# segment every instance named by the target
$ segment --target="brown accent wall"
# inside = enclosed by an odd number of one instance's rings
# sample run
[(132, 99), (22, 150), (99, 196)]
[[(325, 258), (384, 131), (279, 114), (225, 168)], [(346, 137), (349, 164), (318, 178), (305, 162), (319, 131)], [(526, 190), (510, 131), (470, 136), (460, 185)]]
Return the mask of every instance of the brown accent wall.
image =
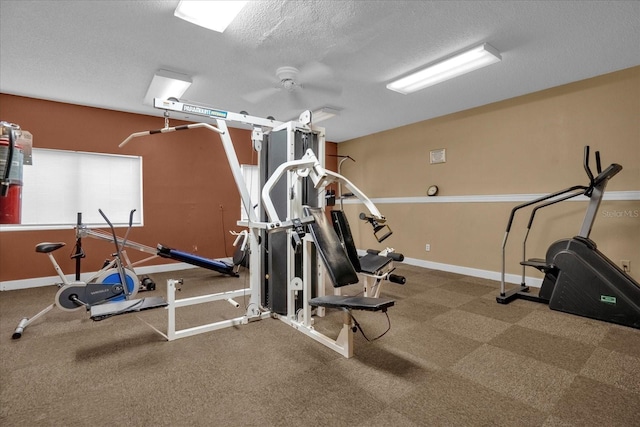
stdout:
[[(351, 155), (358, 163), (345, 163), (342, 172), (372, 198), (425, 196), (428, 185), (435, 184), (441, 189), (437, 197), (545, 193), (588, 182), (582, 166), (583, 146), (589, 145), (592, 151), (601, 150), (604, 168), (611, 163), (620, 163), (624, 169), (610, 181), (606, 191), (640, 191), (640, 66), (617, 72), (348, 141), (338, 145), (338, 154)], [(500, 250), (509, 212), (518, 203), (508, 202), (470, 203), (387, 203), (378, 205), (394, 231), (393, 236), (383, 243), (415, 259), (492, 271), (500, 271)], [(637, 281), (640, 276), (640, 200), (626, 201), (604, 201), (600, 207), (591, 237), (605, 254), (619, 265), (622, 259), (631, 260), (631, 274)], [(528, 254), (542, 258), (549, 244), (560, 238), (571, 237), (579, 232), (587, 202), (569, 202), (538, 213), (529, 239)], [(358, 248), (381, 247), (373, 238), (369, 226), (356, 219), (363, 205), (348, 205), (346, 209)], [(526, 220), (515, 222), (508, 246), (508, 272), (518, 274), (522, 234)], [(446, 163), (429, 165), (430, 150), (446, 148)], [(426, 243), (431, 244), (431, 252), (424, 251)]]
[[(34, 147), (143, 156), (144, 227), (135, 227), (130, 233), (130, 240), (153, 247), (159, 243), (210, 258), (233, 256), (233, 239), (228, 230), (242, 230), (236, 224), (240, 214), (240, 199), (219, 137), (204, 129), (192, 130), (138, 138), (120, 150), (117, 145), (132, 133), (164, 127), (162, 118), (81, 106), (4, 94), (0, 94), (0, 119), (18, 124), (34, 135)], [(47, 257), (34, 251), (35, 244), (45, 241), (65, 242), (67, 247), (58, 251), (57, 259), (65, 273), (72, 274), (75, 266), (69, 257), (75, 241), (75, 232), (71, 228), (67, 230), (21, 231), (7, 231), (0, 233), (0, 281), (14, 280), (56, 275)], [(112, 244), (87, 237), (82, 243), (88, 257), (83, 261), (83, 271), (96, 271), (113, 250)], [(240, 164), (255, 164), (257, 157), (251, 148), (250, 131), (231, 127), (230, 131)], [(128, 254), (133, 261), (148, 257), (146, 253), (138, 253), (129, 249)], [(336, 157), (327, 157), (327, 167), (335, 171)], [(144, 265), (164, 264), (171, 261), (158, 258)], [(337, 150), (335, 144), (327, 143), (327, 153), (335, 154)], [(172, 119), (171, 125), (185, 124)], [(43, 206), (42, 209), (55, 209), (57, 206)]]

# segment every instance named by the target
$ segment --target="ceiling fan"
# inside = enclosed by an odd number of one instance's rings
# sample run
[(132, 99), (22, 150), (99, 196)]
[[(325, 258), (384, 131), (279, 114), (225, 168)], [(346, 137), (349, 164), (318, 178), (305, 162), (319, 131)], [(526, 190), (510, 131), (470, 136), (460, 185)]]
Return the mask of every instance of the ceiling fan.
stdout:
[(336, 95), (341, 94), (341, 86), (329, 81), (333, 76), (332, 70), (327, 66), (318, 62), (312, 62), (299, 69), (292, 66), (285, 66), (279, 67), (276, 71), (272, 86), (242, 95), (242, 98), (251, 103), (257, 103), (264, 100), (269, 97), (278, 93), (283, 92), (289, 95), (300, 104), (300, 92), (305, 91), (312, 91)]

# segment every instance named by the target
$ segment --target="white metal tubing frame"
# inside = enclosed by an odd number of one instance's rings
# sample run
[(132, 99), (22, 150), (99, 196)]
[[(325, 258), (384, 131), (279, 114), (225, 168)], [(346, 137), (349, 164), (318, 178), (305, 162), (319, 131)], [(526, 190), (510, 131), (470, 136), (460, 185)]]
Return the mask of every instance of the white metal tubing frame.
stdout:
[(177, 287), (181, 282), (180, 280), (169, 279), (167, 282), (167, 300), (168, 304), (167, 308), (168, 312), (167, 321), (167, 334), (165, 335), (156, 329), (156, 330), (169, 341), (229, 327), (242, 324), (246, 324), (251, 321), (270, 317), (270, 312), (261, 312), (257, 305), (248, 305), (245, 315), (234, 318), (180, 330), (176, 330), (175, 326), (176, 318), (176, 309), (183, 307), (212, 302), (232, 300), (236, 297), (248, 296), (251, 291), (249, 288), (230, 291), (181, 299), (176, 299), (175, 294)]
[(268, 228), (273, 228), (282, 222), (279, 217), (270, 196), (271, 191), (286, 171), (295, 171), (298, 177), (310, 177), (314, 183), (315, 188), (322, 188), (336, 181), (343, 183), (366, 207), (372, 215), (381, 222), (385, 222), (385, 218), (367, 196), (345, 177), (322, 167), (316, 156), (310, 148), (301, 159), (283, 163), (277, 168), (265, 184), (262, 190), (262, 201), (270, 221)]
[(371, 297), (378, 298), (381, 291), (382, 286), (381, 285), (383, 280), (387, 279), (391, 273), (395, 268), (392, 262), (375, 273), (379, 274), (372, 274), (360, 272), (359, 274), (364, 277), (364, 284), (363, 297)]
[[(305, 236), (303, 246), (303, 278), (302, 283), (293, 279), (288, 285), (288, 294), (289, 306), (299, 290), (303, 292), (303, 306), (300, 314), (297, 315), (289, 309), (287, 317), (281, 316), (276, 316), (281, 320), (318, 342), (342, 355), (343, 357), (348, 358), (353, 357), (353, 333), (352, 329), (353, 323), (352, 319), (349, 313), (345, 310), (343, 321), (343, 325), (338, 336), (335, 340), (319, 332), (313, 327), (312, 314), (312, 308), (308, 302), (309, 296), (312, 295), (311, 282), (311, 264), (312, 260), (311, 253), (312, 240), (309, 236)], [(324, 296), (324, 284), (320, 284), (317, 290), (320, 296)]]
[[(249, 191), (243, 176), (225, 121), (230, 120), (261, 126), (286, 128), (290, 139), (302, 125), (294, 122), (282, 123), (182, 103), (174, 101), (164, 101), (156, 99), (153, 104), (158, 108), (205, 116), (216, 120), (217, 128), (204, 122), (135, 133), (131, 135), (121, 143), (120, 148), (134, 138), (160, 133), (199, 128), (204, 128), (219, 134), (237, 187), (249, 219), (246, 223), (240, 224), (249, 227), (250, 269), (250, 288), (246, 289), (177, 300), (175, 296), (176, 285), (179, 281), (171, 280), (167, 281), (168, 317), (167, 335), (158, 332), (169, 340), (190, 336), (273, 316), (269, 311), (261, 311), (260, 277), (261, 263), (259, 245), (259, 229), (274, 231), (288, 225), (289, 219), (300, 217), (302, 207), (299, 198), (290, 201), (287, 208), (287, 222), (280, 221), (270, 198), (270, 190), (286, 171), (295, 170), (298, 174), (288, 174), (287, 189), (295, 186), (296, 194), (300, 194), (301, 177), (310, 176), (316, 189), (323, 190), (326, 185), (336, 181), (341, 182), (361, 200), (373, 216), (381, 222), (385, 220), (373, 203), (353, 184), (341, 175), (325, 169), (312, 150), (308, 150), (301, 160), (291, 159), (293, 152), (291, 143), (290, 160), (276, 169), (263, 188), (261, 199), (271, 223), (259, 222), (252, 207)], [(307, 237), (303, 246), (303, 279), (296, 278), (291, 264), (292, 252), (291, 246), (287, 244), (288, 271), (288, 316), (274, 315), (315, 340), (348, 358), (353, 356), (353, 322), (349, 313), (345, 311), (342, 329), (336, 341), (318, 332), (313, 328), (308, 298), (311, 294), (311, 262), (318, 261), (318, 257), (311, 257), (311, 240)], [(175, 309), (196, 304), (230, 299), (242, 295), (251, 295), (246, 315), (237, 318), (191, 328), (175, 332)], [(296, 292), (303, 291), (304, 306), (299, 320), (291, 306)], [(318, 268), (318, 287), (324, 291), (322, 267)], [(324, 156), (324, 136), (321, 132), (320, 155)], [(303, 126), (310, 133), (319, 130)], [(323, 198), (320, 190), (318, 194), (319, 204)], [(319, 313), (323, 312), (323, 308), (318, 308)], [(293, 230), (286, 230), (289, 235)], [(254, 148), (258, 146), (254, 140)]]
[[(353, 357), (353, 321), (349, 312), (345, 310), (342, 329), (335, 340), (330, 338), (314, 329), (312, 318), (312, 310), (308, 302), (312, 293), (311, 286), (312, 280), (310, 276), (312, 259), (310, 247), (313, 243), (309, 236), (305, 236), (303, 248), (303, 279), (295, 277), (293, 270), (290, 265), (289, 272), (287, 300), (287, 316), (276, 316), (281, 320), (303, 333), (347, 358)], [(301, 178), (308, 177), (313, 181), (315, 188), (322, 189), (327, 185), (336, 181), (341, 182), (359, 198), (373, 216), (381, 222), (386, 221), (384, 217), (366, 195), (347, 179), (341, 175), (327, 170), (322, 166), (311, 149), (307, 149), (303, 158), (286, 162), (277, 167), (263, 187), (261, 195), (263, 206), (269, 218), (268, 231), (272, 231), (285, 225), (278, 215), (270, 196), (271, 191), (286, 172), (291, 171), (296, 173), (288, 175), (287, 188), (295, 188), (295, 194), (300, 194)], [(290, 217), (294, 214), (300, 215), (299, 199), (289, 200), (288, 213)], [(303, 295), (303, 306), (300, 313), (295, 313), (295, 302), (296, 294), (302, 290)], [(324, 284), (320, 273), (317, 289), (318, 296), (324, 295)], [(382, 276), (371, 276), (375, 279), (386, 277), (386, 274)], [(322, 313), (324, 308), (319, 307), (317, 312)], [(323, 266), (318, 266), (318, 272), (322, 271)], [(287, 247), (289, 253), (292, 247)], [(292, 230), (286, 232), (292, 234)]]
[[(55, 258), (52, 252), (48, 252), (47, 255), (55, 270), (58, 275), (64, 284), (65, 285), (69, 285), (70, 283), (59, 265), (55, 259)], [(102, 270), (101, 268), (100, 273)]]
[[(104, 232), (105, 231), (91, 229), (84, 225), (80, 225), (82, 226), (76, 228), (76, 237), (84, 238), (85, 237), (92, 237), (97, 239), (106, 241), (113, 242), (113, 238), (112, 234)], [(117, 243), (122, 247), (126, 247), (138, 250), (139, 251), (155, 255), (157, 254), (157, 249), (141, 244), (128, 240), (124, 241), (124, 239), (117, 236)]]
[[(138, 265), (140, 265), (158, 257), (157, 253), (157, 249), (138, 243), (128, 240), (124, 241), (123, 238), (116, 236), (117, 242), (122, 248), (126, 247), (138, 250), (138, 251), (147, 253), (153, 255), (132, 263), (128, 257), (125, 250), (120, 251), (122, 255), (125, 259), (125, 266), (131, 269)], [(113, 237), (111, 234), (98, 230), (94, 230), (82, 225), (76, 228), (76, 238), (92, 237), (101, 240), (113, 242)]]
[(125, 139), (118, 147), (122, 147), (135, 138), (161, 133), (166, 133), (181, 130), (204, 128), (220, 135), (224, 150), (235, 182), (245, 208), (249, 217), (249, 221), (254, 227), (265, 228), (266, 224), (261, 224), (256, 217), (251, 205), (251, 201), (247, 185), (244, 179), (236, 153), (225, 120), (218, 120), (218, 128), (207, 123), (197, 123), (174, 127), (169, 127), (161, 129), (134, 133)]
[(13, 334), (14, 338), (19, 338), (22, 334), (27, 326), (34, 322), (41, 317), (53, 309), (57, 305), (54, 302), (35, 315), (30, 318), (26, 318), (21, 319), (18, 325)]
[(176, 101), (158, 98), (154, 98), (154, 107), (160, 109), (188, 114), (190, 116), (196, 115), (213, 119), (217, 121), (224, 120), (248, 124), (254, 126), (258, 126), (274, 128), (284, 123), (275, 120), (252, 116), (245, 114), (241, 114), (213, 108), (208, 106), (199, 105), (191, 102), (186, 102)]
[[(237, 291), (202, 296), (184, 300), (175, 300), (175, 285), (177, 281), (168, 282), (168, 305), (169, 314), (167, 335), (155, 330), (169, 340), (185, 337), (245, 323), (270, 316), (269, 312), (261, 312), (259, 308), (261, 303), (260, 274), (260, 259), (256, 256), (251, 256), (249, 272), (250, 276), (250, 288)], [(259, 228), (266, 228), (267, 224), (259, 222), (252, 207), (249, 191), (243, 176), (228, 128), (225, 121), (232, 118), (216, 118), (218, 128), (206, 123), (197, 123), (181, 126), (164, 128), (159, 130), (138, 132), (131, 135), (118, 146), (122, 147), (134, 138), (161, 133), (200, 128), (204, 128), (219, 135), (237, 188), (240, 194), (242, 202), (249, 217), (248, 225), (249, 231), (248, 236), (249, 246), (251, 254), (259, 254)], [(221, 300), (226, 300), (241, 295), (248, 295), (250, 299), (248, 305), (252, 310), (248, 309), (246, 314), (238, 318), (200, 326), (181, 331), (175, 331), (175, 308), (190, 305)], [(244, 119), (254, 119), (247, 116), (240, 116)], [(265, 124), (274, 122), (265, 120)]]

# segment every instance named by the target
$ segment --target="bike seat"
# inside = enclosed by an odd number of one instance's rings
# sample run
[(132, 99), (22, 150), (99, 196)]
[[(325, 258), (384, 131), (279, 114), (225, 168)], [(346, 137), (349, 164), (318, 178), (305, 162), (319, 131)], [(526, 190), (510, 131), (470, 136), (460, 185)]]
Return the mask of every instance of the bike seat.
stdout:
[(55, 243), (49, 242), (43, 242), (38, 244), (37, 243), (35, 250), (39, 253), (49, 253), (54, 251), (66, 245), (64, 242), (59, 242)]

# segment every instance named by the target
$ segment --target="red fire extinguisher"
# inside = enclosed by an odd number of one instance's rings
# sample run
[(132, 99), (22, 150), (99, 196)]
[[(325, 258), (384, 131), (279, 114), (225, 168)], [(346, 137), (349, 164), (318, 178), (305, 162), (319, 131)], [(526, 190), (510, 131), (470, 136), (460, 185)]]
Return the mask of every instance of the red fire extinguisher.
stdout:
[(5, 121), (0, 121), (1, 134), (0, 135), (0, 224), (21, 224), (23, 173), (24, 154), (22, 146), (17, 143), (19, 137), (21, 132), (19, 126)]

